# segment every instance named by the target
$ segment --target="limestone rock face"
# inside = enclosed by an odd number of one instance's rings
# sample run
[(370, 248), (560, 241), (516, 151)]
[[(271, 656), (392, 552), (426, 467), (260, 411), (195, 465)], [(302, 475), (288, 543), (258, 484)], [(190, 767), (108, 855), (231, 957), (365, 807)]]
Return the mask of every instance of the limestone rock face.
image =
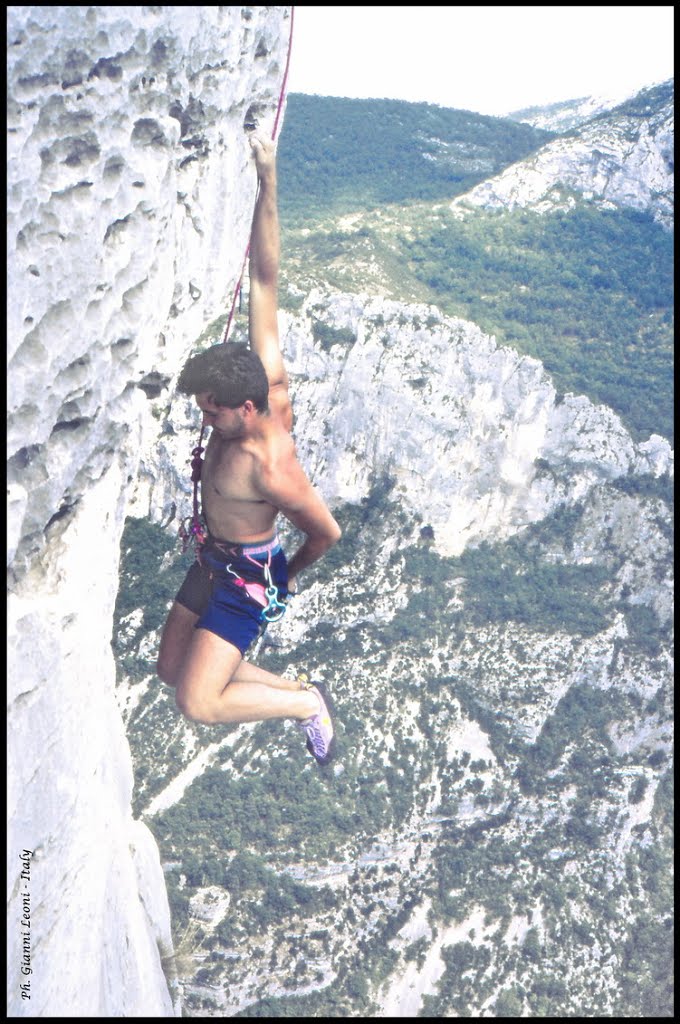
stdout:
[[(669, 443), (656, 435), (644, 446), (636, 446), (615, 412), (582, 396), (568, 395), (561, 402), (541, 362), (501, 347), (473, 323), (441, 315), (434, 307), (408, 305), (363, 296), (311, 294), (299, 315), (283, 325), (288, 365), (294, 388), (298, 447), (303, 461), (330, 501), (360, 502), (380, 477), (390, 477), (401, 502), (434, 528), (436, 549), (443, 555), (459, 555), (469, 543), (510, 537), (528, 523), (540, 521), (565, 499), (579, 500), (594, 484), (633, 472), (672, 472), (673, 454)], [(322, 324), (356, 341), (323, 345), (314, 339), (314, 324)]]
[[(668, 228), (673, 225), (673, 196), (674, 108), (672, 90), (668, 89), (668, 99), (652, 117), (642, 107), (630, 110), (625, 105), (563, 137), (550, 142), (529, 158), (513, 165), (495, 178), (489, 179), (454, 201), (452, 208), (460, 211), (467, 204), (492, 208), (531, 207), (546, 210), (569, 207), (570, 203), (569, 191), (577, 191), (600, 205), (608, 203), (650, 212), (659, 223)], [(644, 91), (635, 102), (644, 103)]]
[[(435, 548), (443, 555), (456, 555), (485, 539), (504, 539), (550, 514), (561, 502), (581, 500), (594, 485), (634, 472), (658, 475), (673, 471), (673, 451), (668, 441), (656, 434), (637, 446), (615, 412), (576, 394), (559, 398), (542, 362), (499, 346), (474, 323), (442, 315), (435, 307), (405, 304), (377, 297), (312, 291), (296, 315), (281, 311), (279, 323), (295, 408), (294, 432), (299, 456), (308, 474), (332, 506), (361, 503), (379, 481), (386, 479), (404, 507), (433, 527)], [(142, 453), (140, 481), (134, 505), (136, 515), (161, 519), (175, 501), (179, 519), (191, 514), (191, 487), (187, 461), (199, 430), (195, 403), (177, 395), (165, 420), (167, 433)]]
[(166, 978), (171, 945), (167, 898), (157, 850), (149, 832), (131, 816), (132, 771), (128, 744), (114, 697), (114, 667), (110, 644), (121, 532), (137, 464), (148, 402), (170, 381), (205, 325), (228, 308), (247, 245), (256, 181), (243, 121), (253, 115), (271, 135), (277, 111), (288, 43), (290, 7), (32, 7), (8, 8), (8, 387), (9, 743), (8, 1006), (12, 1016), (174, 1016), (180, 1009)]

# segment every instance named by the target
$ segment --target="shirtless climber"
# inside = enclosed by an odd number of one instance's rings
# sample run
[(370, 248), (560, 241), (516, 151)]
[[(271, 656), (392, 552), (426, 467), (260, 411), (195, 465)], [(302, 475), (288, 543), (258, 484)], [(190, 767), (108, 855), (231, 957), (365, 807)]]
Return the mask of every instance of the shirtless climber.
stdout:
[[(328, 696), (318, 683), (305, 684), (269, 673), (244, 660), (245, 651), (296, 588), (298, 574), (325, 553), (341, 537), (341, 529), (299, 465), (291, 433), (292, 419), (287, 376), (279, 345), (277, 318), (279, 243), (275, 149), (272, 142), (255, 132), (249, 138), (260, 184), (251, 233), (249, 323), (249, 344), (219, 344), (187, 360), (178, 381), (179, 392), (194, 396), (211, 431), (201, 475), (201, 498), (208, 535), (173, 602), (161, 639), (157, 670), (161, 680), (176, 688), (176, 704), (187, 718), (203, 723), (240, 723), (282, 718), (297, 719), (307, 739), (307, 747), (320, 765), (330, 762), (334, 752), (334, 733)], [(279, 544), (274, 525), (279, 511), (307, 537), (288, 562)]]

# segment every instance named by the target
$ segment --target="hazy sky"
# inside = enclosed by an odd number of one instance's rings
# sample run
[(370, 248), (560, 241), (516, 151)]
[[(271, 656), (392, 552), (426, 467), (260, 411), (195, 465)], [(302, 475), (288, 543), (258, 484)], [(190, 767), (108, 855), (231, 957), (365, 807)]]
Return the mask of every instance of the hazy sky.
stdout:
[(663, 6), (584, 6), (504, 7), (492, 6), (394, 7), (296, 6), (288, 91), (336, 96), (386, 98), (423, 101), (497, 116), (526, 106), (595, 95), (617, 98), (673, 76), (673, 6)]

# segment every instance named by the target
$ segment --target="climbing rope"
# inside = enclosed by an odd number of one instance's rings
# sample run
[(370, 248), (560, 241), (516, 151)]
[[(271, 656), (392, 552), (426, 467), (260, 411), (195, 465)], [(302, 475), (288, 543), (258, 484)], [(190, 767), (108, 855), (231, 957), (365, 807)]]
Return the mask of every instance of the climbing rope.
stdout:
[[(184, 554), (192, 540), (198, 549), (206, 541), (206, 534), (201, 522), (198, 498), (198, 488), (201, 477), (202, 463), (202, 456), (205, 450), (202, 444), (205, 428), (203, 424), (200, 434), (198, 444), (193, 448), (191, 461), (193, 490), (193, 514), (181, 523), (179, 533)], [(291, 56), (294, 24), (294, 6), (290, 7), (290, 29), (287, 56), (272, 134), (272, 142), (276, 139), (280, 119), (284, 104)], [(236, 284), (230, 311), (221, 344), (226, 344), (237, 301), (240, 295), (242, 283), (250, 251), (250, 241), (249, 239), (240, 274)], [(255, 205), (259, 192), (259, 181), (255, 196)]]
[[(287, 58), (272, 135), (272, 142), (276, 138), (280, 117), (283, 107), (290, 63), (290, 59), (292, 47), (294, 12), (294, 7), (292, 7), (290, 16), (291, 22)], [(229, 332), (236, 304), (241, 291), (242, 283), (250, 251), (250, 242), (249, 240), (246, 250), (240, 274), (235, 289), (232, 304), (223, 337), (223, 343), (227, 342)], [(259, 182), (258, 184), (255, 199), (256, 204), (259, 191)]]

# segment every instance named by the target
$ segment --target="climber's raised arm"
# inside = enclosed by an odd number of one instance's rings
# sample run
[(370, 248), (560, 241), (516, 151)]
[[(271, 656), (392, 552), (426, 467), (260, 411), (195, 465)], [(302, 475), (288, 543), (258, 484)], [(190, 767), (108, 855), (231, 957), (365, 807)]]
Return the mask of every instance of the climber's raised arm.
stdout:
[(278, 301), (278, 282), (280, 251), (275, 147), (273, 142), (260, 134), (254, 132), (249, 139), (257, 170), (259, 187), (252, 225), (250, 247), (249, 337), (251, 347), (263, 362), (270, 386), (270, 408), (288, 418), (290, 411), (288, 396), (288, 377), (281, 353), (277, 321)]
[[(307, 748), (318, 763), (326, 766), (334, 755), (335, 735), (328, 696), (320, 683), (279, 677), (244, 660), (248, 647), (286, 611), (286, 598), (297, 590), (296, 575), (317, 560), (340, 538), (340, 528), (302, 469), (295, 452), (287, 375), (280, 350), (277, 317), (279, 244), (274, 144), (255, 133), (250, 139), (259, 185), (251, 232), (249, 322), (250, 344), (220, 343), (189, 358), (179, 376), (178, 391), (194, 396), (210, 435), (200, 473), (203, 524), (199, 521), (196, 492), (192, 530), (198, 541), (197, 556), (175, 598), (164, 629), (158, 659), (158, 674), (175, 689), (177, 706), (187, 718), (207, 724), (262, 721), (279, 718), (296, 718), (305, 736)], [(306, 536), (289, 562), (277, 536), (276, 523), (280, 513)]]

